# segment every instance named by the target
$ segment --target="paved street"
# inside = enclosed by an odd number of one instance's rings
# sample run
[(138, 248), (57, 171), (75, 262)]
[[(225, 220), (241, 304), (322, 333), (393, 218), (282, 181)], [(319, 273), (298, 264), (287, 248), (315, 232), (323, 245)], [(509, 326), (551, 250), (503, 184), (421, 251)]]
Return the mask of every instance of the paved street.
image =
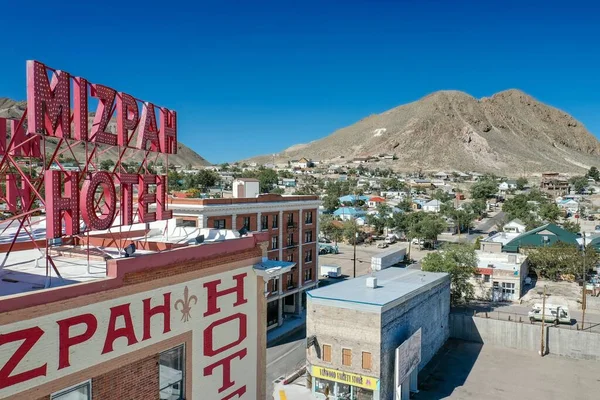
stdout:
[(266, 373), (267, 387), (267, 399), (271, 400), (273, 391), (273, 381), (280, 377), (289, 375), (304, 365), (306, 357), (305, 332), (301, 331), (289, 337), (288, 342), (267, 348), (267, 369)]

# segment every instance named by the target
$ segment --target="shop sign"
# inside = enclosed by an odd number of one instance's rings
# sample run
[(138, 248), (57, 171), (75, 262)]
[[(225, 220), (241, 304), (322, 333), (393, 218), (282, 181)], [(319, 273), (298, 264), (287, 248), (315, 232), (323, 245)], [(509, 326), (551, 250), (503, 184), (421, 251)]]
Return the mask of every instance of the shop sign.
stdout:
[(338, 370), (326, 368), (318, 366), (312, 366), (312, 374), (314, 378), (318, 378), (363, 388), (375, 391), (379, 389), (379, 380), (375, 378), (346, 372)]

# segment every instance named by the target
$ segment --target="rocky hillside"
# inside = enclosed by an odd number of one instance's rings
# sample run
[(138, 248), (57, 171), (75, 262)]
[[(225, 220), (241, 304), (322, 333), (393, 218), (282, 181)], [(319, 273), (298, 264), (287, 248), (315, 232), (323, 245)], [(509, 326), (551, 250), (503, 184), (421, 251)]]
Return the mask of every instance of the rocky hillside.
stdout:
[[(208, 161), (180, 142), (178, 142), (178, 150), (176, 155), (169, 155), (169, 162), (178, 165), (186, 166), (190, 164), (194, 167), (210, 165)], [(26, 106), (25, 102), (16, 102), (7, 98), (0, 98), (0, 117), (9, 118), (20, 118), (25, 110)], [(101, 158), (109, 158), (115, 160), (118, 158), (118, 149), (111, 149), (104, 153)], [(127, 159), (139, 161), (143, 156), (143, 152), (135, 152), (134, 156)], [(85, 148), (83, 144), (78, 152), (76, 148), (75, 154), (78, 159), (84, 154)], [(54, 139), (48, 141), (47, 151), (54, 151)], [(109, 125), (109, 130), (116, 133), (116, 122), (112, 121)], [(90, 112), (89, 121), (91, 126), (94, 114)]]
[(579, 122), (565, 112), (546, 105), (518, 90), (508, 90), (496, 94), (489, 98), (477, 99), (460, 91), (439, 91), (419, 100), (361, 120), (322, 139), (303, 145), (296, 145), (279, 154), (281, 160), (297, 159), (303, 156), (317, 160), (334, 159), (341, 155), (348, 158), (385, 153), (395, 153), (398, 158), (393, 165), (396, 169), (453, 170), (491, 172), (510, 174), (533, 173), (549, 170), (564, 172), (581, 172), (591, 166), (600, 164), (600, 142)]

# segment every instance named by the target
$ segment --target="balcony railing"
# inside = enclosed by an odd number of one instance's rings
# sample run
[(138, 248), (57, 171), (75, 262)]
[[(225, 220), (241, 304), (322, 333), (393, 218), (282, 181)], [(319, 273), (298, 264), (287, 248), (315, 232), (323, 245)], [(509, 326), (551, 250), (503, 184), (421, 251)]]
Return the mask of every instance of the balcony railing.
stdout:
[(288, 229), (294, 229), (298, 227), (298, 224), (295, 222), (288, 222), (287, 225)]
[(287, 242), (285, 247), (287, 248), (294, 247), (298, 246), (298, 242), (294, 241), (290, 241), (292, 242)]
[(293, 281), (289, 282), (288, 282), (286, 286), (286, 290), (288, 290), (295, 289), (297, 286), (297, 282)]

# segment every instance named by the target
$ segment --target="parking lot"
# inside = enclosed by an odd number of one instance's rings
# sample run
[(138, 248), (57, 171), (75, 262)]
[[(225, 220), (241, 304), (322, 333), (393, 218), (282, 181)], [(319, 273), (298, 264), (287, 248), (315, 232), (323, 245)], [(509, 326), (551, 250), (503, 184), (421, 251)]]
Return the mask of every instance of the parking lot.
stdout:
[(486, 399), (491, 400), (522, 399), (534, 400), (561, 399), (582, 400), (597, 399), (600, 388), (600, 367), (597, 361), (577, 360), (549, 355), (542, 358), (536, 353), (450, 339), (442, 349), (419, 375), (419, 393), (413, 397), (417, 400), (429, 400), (450, 398), (454, 400), (465, 400)]
[[(408, 242), (397, 242), (384, 249), (378, 248), (375, 243), (369, 245), (361, 244), (357, 244), (356, 249), (356, 277), (370, 273), (371, 257), (394, 249), (408, 248)], [(339, 254), (327, 254), (319, 256), (319, 265), (334, 265), (341, 266), (343, 277), (353, 277), (353, 246), (348, 244), (338, 243)]]

